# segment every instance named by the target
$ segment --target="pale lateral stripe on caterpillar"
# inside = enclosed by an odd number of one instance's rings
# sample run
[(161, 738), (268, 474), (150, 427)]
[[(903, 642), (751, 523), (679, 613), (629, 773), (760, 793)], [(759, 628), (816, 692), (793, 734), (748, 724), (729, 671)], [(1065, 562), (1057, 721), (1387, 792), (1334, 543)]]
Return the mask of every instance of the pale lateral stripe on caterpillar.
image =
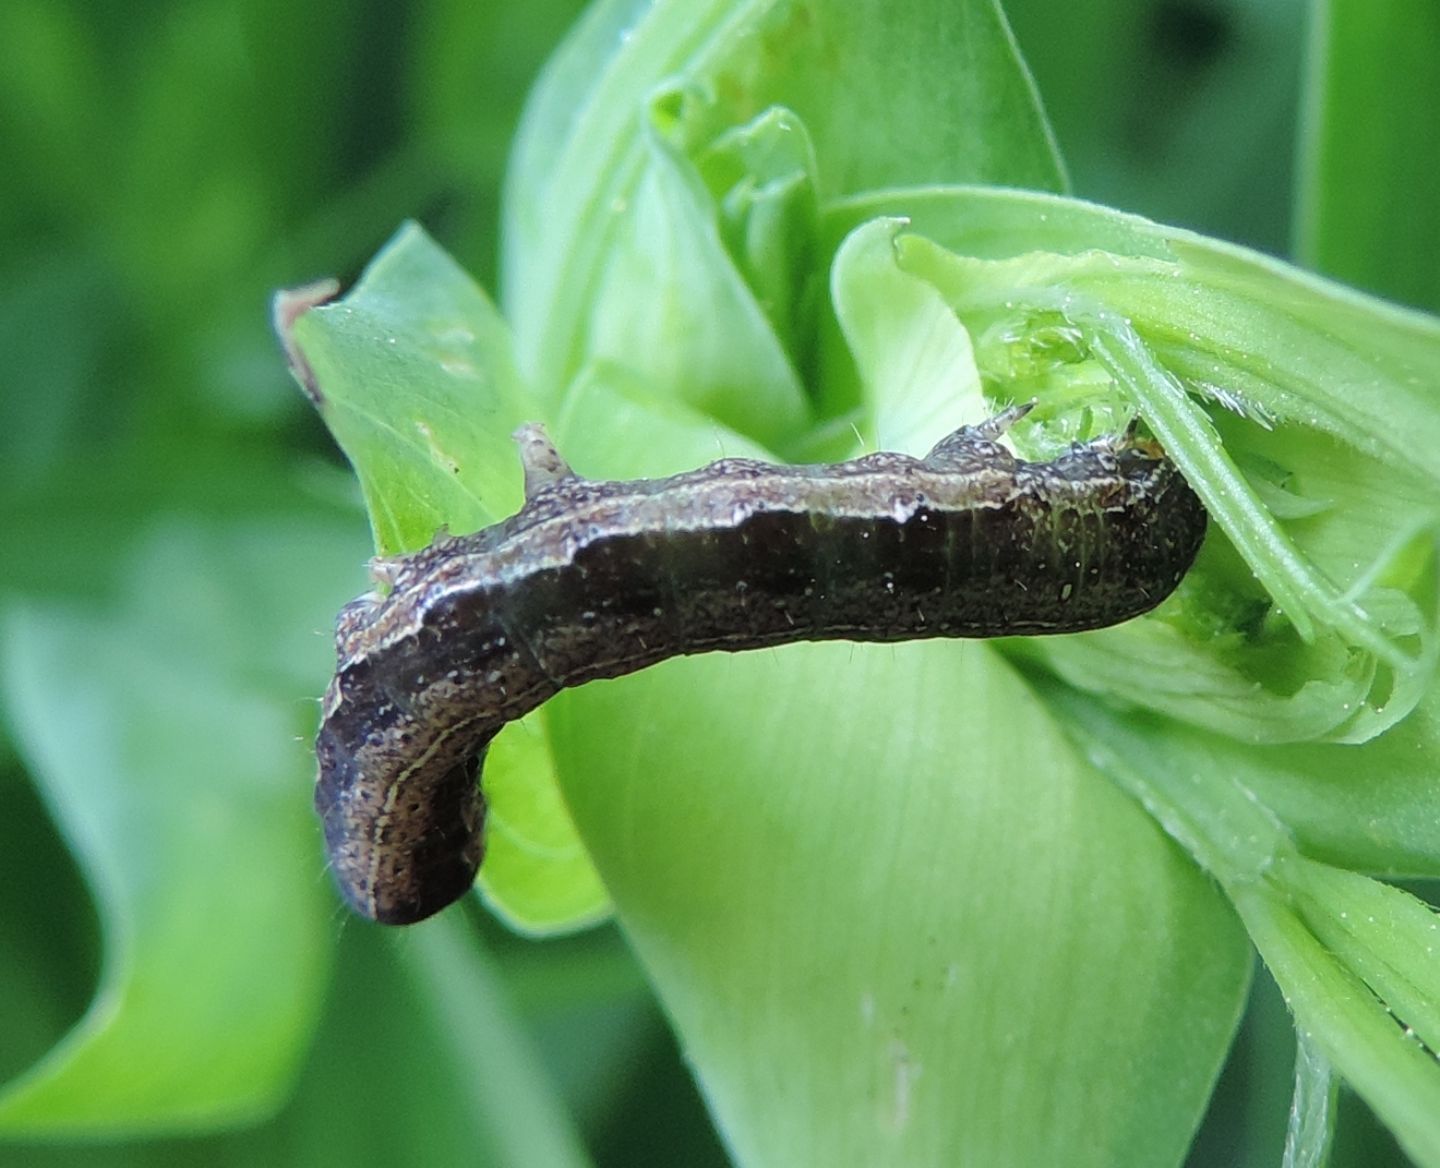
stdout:
[(1028, 407), (1017, 407), (946, 437), (924, 459), (884, 452), (830, 465), (788, 466), (731, 458), (670, 478), (623, 483), (576, 477), (534, 423), (517, 432), (528, 498), (517, 515), (469, 536), (442, 538), (413, 556), (378, 564), (389, 595), (368, 594), (346, 606), (337, 620), (338, 667), (324, 699), (316, 796), (333, 871), (348, 902), (366, 917), (397, 925), (421, 920), (451, 903), (471, 886), (483, 852), (484, 801), (476, 776), (488, 744), (500, 729), (566, 687), (632, 672), (671, 656), (824, 639), (868, 641), (1070, 633), (1115, 624), (1152, 609), (1174, 589), (1196, 556), (1208, 522), (1198, 498), (1157, 446), (1127, 436), (1097, 440), (1043, 464), (1020, 460), (995, 441)]

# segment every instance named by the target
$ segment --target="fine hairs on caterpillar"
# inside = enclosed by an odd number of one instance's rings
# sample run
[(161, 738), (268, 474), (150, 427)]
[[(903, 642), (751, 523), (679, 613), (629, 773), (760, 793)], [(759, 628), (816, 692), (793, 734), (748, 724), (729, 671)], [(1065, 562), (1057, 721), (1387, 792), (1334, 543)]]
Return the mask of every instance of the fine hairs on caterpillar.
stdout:
[(1150, 610), (1172, 592), (1194, 560), (1208, 523), (1200, 501), (1158, 446), (1128, 434), (1079, 445), (1049, 463), (1021, 461), (995, 440), (1030, 407), (1022, 405), (945, 437), (923, 458), (883, 452), (829, 465), (787, 466), (730, 458), (670, 478), (624, 482), (594, 481), (575, 476), (536, 423), (517, 430), (527, 498), (518, 514), (469, 536), (443, 537), (413, 556), (377, 564), (389, 595), (367, 594), (344, 607), (337, 621), (337, 670), (324, 698), (316, 798), (333, 871), (348, 903), (365, 917), (393, 925), (419, 922), (469, 890), (482, 857), (485, 805), (478, 777), (487, 746), (500, 729), (568, 686), (628, 674), (678, 654), (743, 650), (806, 640), (872, 641), (1071, 633), (1117, 624)]

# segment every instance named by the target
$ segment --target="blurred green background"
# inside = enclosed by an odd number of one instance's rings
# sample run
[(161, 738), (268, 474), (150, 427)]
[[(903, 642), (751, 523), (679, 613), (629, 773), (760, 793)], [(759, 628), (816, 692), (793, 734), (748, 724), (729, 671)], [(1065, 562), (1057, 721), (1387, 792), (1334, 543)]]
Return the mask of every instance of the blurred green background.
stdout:
[[(142, 709), (157, 669), (196, 679), (195, 701), (207, 704), (206, 678), (239, 670), (281, 697), (287, 734), (279, 765), (287, 816), (308, 804), (307, 741), (330, 660), (326, 629), (340, 603), (364, 588), (369, 535), (357, 493), (323, 427), (288, 378), (267, 321), (270, 293), (327, 274), (349, 280), (403, 218), (417, 218), (493, 293), (499, 192), (509, 143), (530, 81), (581, 7), (577, 0), (522, 4), (324, 0), (298, 8), (268, 0), (12, 0), (0, 9), (0, 537), (0, 605), (8, 666), (0, 750), (0, 1083), (24, 1071), (66, 1034), (115, 965), (105, 966), (107, 872), (91, 866), (67, 801), (100, 799), (110, 766), (144, 775), (158, 755), (124, 754), (96, 726), (130, 724), (115, 691), (133, 690)], [(192, 1122), (188, 1134), (87, 1130), (55, 1120), (45, 1137), (0, 1143), (0, 1164), (555, 1163), (720, 1165), (726, 1161), (674, 1042), (614, 927), (546, 944), (514, 938), (472, 905), (449, 932), (418, 942), (352, 923), (326, 898), (307, 979), (329, 987), (320, 1019), (297, 1007), (293, 1088), (239, 1116)], [(1051, 116), (1078, 195), (1284, 255), (1289, 253), (1306, 8), (1300, 0), (1120, 0), (1063, 10), (1042, 0), (1006, 4)], [(1278, 1164), (1290, 1088), (1293, 1036), (1277, 993), (1261, 973), (1250, 1014), (1191, 1160), (1196, 1166)], [(1362, 1108), (1346, 1103), (1337, 1164), (1404, 1163)], [(239, 714), (193, 748), (219, 760), (254, 747)], [(213, 857), (228, 897), (244, 900), (244, 857)], [(278, 665), (264, 655), (277, 627), (314, 632)], [(74, 781), (50, 782), (68, 741), (80, 755)], [(186, 719), (183, 701), (168, 698), (153, 739)], [(1436, 284), (1387, 289), (1433, 308)], [(325, 887), (317, 827), (311, 833), (315, 890)], [(37, 661), (55, 666), (52, 686), (36, 688)], [(161, 642), (155, 662), (130, 647)]]

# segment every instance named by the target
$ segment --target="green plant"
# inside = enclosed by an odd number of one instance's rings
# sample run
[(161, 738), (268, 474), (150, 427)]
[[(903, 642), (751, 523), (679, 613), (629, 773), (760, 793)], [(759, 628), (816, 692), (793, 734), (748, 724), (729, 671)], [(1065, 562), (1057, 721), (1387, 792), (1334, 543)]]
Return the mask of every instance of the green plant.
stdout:
[[(1233, 1037), (1257, 949), (1288, 998), (1301, 1034), (1289, 1155), (1297, 1165), (1324, 1161), (1338, 1080), (1352, 1083), (1418, 1163), (1440, 1165), (1440, 1001), (1434, 913), (1373, 875), (1440, 876), (1435, 670), (1440, 324), (1228, 244), (1071, 199), (1046, 122), (1004, 22), (991, 2), (596, 5), (559, 52), (532, 98), (508, 172), (502, 311), (416, 227), (402, 230), (343, 301), (303, 314), (291, 334), (362, 486), (382, 555), (423, 547), (440, 525), (467, 531), (514, 511), (521, 489), (508, 432), (543, 417), (576, 469), (608, 478), (671, 472), (732, 452), (809, 460), (871, 447), (912, 449), (1017, 397), (1040, 403), (1016, 441), (1036, 454), (1142, 416), (1207, 501), (1213, 534), (1183, 589), (1151, 618), (1085, 637), (989, 644), (803, 645), (746, 657), (693, 659), (567, 694), (501, 740), (486, 772), (494, 819), (482, 887), (499, 913), (531, 931), (561, 931), (614, 907), (673, 1023), (738, 1163), (1179, 1163)], [(329, 956), (326, 897), (294, 791), (254, 785), (250, 770), (290, 773), (284, 745), (311, 717), (280, 696), (313, 687), (326, 646), (301, 634), (351, 546), (320, 518), (218, 540), (172, 527), (135, 558), (125, 626), (11, 612), (7, 693), (27, 751), (87, 866), (109, 936), (108, 1005), (0, 1102), (7, 1131), (199, 1129), (264, 1115), (288, 1092)], [(1421, 249), (1388, 237), (1357, 248), (1351, 231), (1432, 129), (1434, 59), (1416, 62), (1408, 95), (1363, 131), (1376, 159), (1362, 175), (1333, 161), (1377, 75), (1363, 41), (1316, 38), (1302, 179), (1302, 253), (1357, 281), (1434, 305), (1440, 298)], [(398, 940), (402, 1010), (454, 1044), (434, 1087), (452, 1109), (473, 1099), (497, 1162), (569, 1163), (579, 1155), (514, 1044), (518, 1080), (497, 1091), (463, 1052), (507, 1031), (488, 1010), (488, 964), (453, 916)], [(169, 736), (171, 789), (151, 786), (143, 830), (126, 838), (87, 771), (126, 741), (147, 752)], [(255, 797), (218, 837), (185, 787), (218, 765)], [(326, 567), (240, 592), (205, 588), (260, 558)], [(148, 1077), (174, 1104), (139, 1111), (113, 1065), (164, 1050)], [(1333, 4), (1315, 28), (1384, 32), (1384, 20)], [(132, 709), (92, 697), (97, 672), (135, 678)], [(1402, 238), (1435, 239), (1440, 211), (1414, 204)], [(227, 689), (192, 664), (196, 644), (233, 664)], [(196, 1044), (218, 1053), (227, 1074), (187, 1076)], [(414, 1141), (435, 1109), (390, 1116)], [(229, 903), (220, 947), (202, 905)], [(324, 1081), (338, 1099), (354, 1075), (338, 1064)]]
[[(1439, 330), (1433, 320), (1379, 304), (1238, 249), (1063, 198), (1002, 188), (1063, 185), (1046, 131), (1001, 23), (989, 4), (913, 6), (899, 23), (887, 6), (718, 5), (647, 12), (601, 4), (550, 68), (521, 131), (509, 186), (504, 319), (414, 231), (401, 234), (342, 305), (306, 314), (294, 332), (322, 390), (324, 415), (362, 476), (382, 554), (422, 547), (440, 525), (467, 531), (512, 511), (518, 484), (504, 435), (527, 417), (548, 417), (572, 461), (616, 476), (676, 470), (702, 460), (708, 446), (807, 457), (866, 444), (920, 449), (964, 417), (1034, 396), (1040, 421), (1019, 439), (1041, 449), (1143, 417), (1204, 497), (1218, 532), (1180, 594), (1152, 617), (1103, 634), (999, 646), (801, 647), (737, 662), (686, 661), (559, 699), (546, 710), (550, 757), (534, 746), (494, 793), (499, 849), (482, 881), (499, 908), (530, 927), (570, 923), (575, 888), (555, 880), (564, 908), (536, 908), (531, 872), (512, 878), (510, 847), (559, 833), (558, 782), (741, 1162), (1171, 1162), (1199, 1116), (1246, 987), (1249, 950), (1222, 891), (1287, 994), (1305, 1039), (1297, 1149), (1323, 1144), (1331, 1065), (1358, 1088), (1418, 1157), (1440, 1158), (1436, 919), (1421, 903), (1349, 869), (1437, 873), (1425, 700), (1434, 676)], [(1216, 883), (1201, 881), (1100, 776), (1128, 791)], [(1356, 817), (1384, 791), (1396, 818)], [(1286, 802), (1298, 776), (1308, 778), (1302, 815)], [(943, 122), (938, 111), (979, 107), (987, 117)]]

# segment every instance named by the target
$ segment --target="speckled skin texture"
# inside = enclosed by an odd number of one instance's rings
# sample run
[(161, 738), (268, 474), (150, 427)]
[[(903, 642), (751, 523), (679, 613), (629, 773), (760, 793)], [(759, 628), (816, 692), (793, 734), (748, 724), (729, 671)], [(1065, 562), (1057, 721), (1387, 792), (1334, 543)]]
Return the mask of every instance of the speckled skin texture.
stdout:
[(922, 459), (884, 452), (833, 465), (788, 467), (734, 458), (667, 479), (615, 482), (584, 480), (571, 473), (537, 425), (518, 431), (528, 498), (519, 514), (470, 536), (443, 538), (414, 556), (377, 565), (390, 594), (365, 596), (346, 606), (337, 622), (338, 668), (324, 700), (316, 799), (335, 876), (349, 904), (381, 923), (410, 924), (443, 909), (470, 888), (482, 857), (485, 807), (477, 775), (489, 742), (500, 729), (568, 686), (628, 674), (671, 656), (824, 639), (875, 641), (1068, 633), (1112, 625), (1146, 612), (1170, 594), (1192, 563), (1206, 531), (1206, 513), (1177, 470), (1153, 445), (1121, 438), (1090, 443), (1047, 463), (1022, 462), (994, 440), (1021, 411), (1009, 411), (980, 426), (958, 429)]

